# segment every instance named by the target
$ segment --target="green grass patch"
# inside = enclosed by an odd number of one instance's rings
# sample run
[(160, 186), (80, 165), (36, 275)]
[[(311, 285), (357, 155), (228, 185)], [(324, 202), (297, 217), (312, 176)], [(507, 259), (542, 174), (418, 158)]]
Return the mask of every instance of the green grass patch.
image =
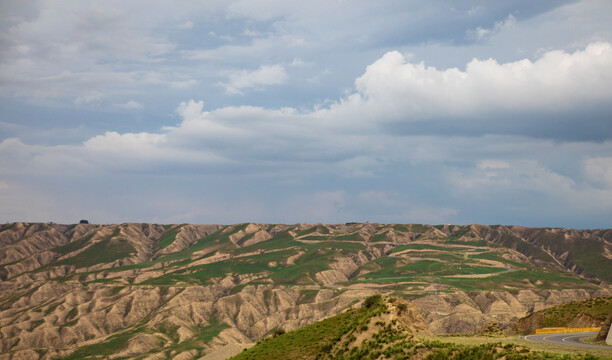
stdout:
[(125, 239), (117, 237), (120, 230), (118, 227), (112, 234), (101, 241), (92, 245), (80, 253), (72, 257), (57, 262), (53, 265), (73, 265), (77, 267), (87, 267), (102, 263), (109, 263), (122, 258), (128, 257), (137, 250)]
[(361, 234), (356, 232), (356, 233), (340, 235), (331, 237), (331, 240), (344, 241), (342, 240), (351, 241), (365, 241), (365, 240)]
[(91, 233), (91, 234), (84, 236), (79, 239), (57, 247), (51, 249), (51, 251), (64, 255), (80, 249), (86, 246), (96, 233)]
[(319, 292), (319, 290), (301, 290), (301, 295), (298, 301), (299, 304), (302, 304), (311, 303), (315, 301), (316, 297)]
[(506, 259), (502, 257), (502, 253), (496, 252), (482, 252), (484, 253), (476, 254), (471, 255), (473, 254), (468, 255), (469, 259), (480, 259), (497, 261), (519, 268), (525, 268), (527, 265), (509, 260)]
[(391, 228), (397, 232), (403, 233), (410, 232), (411, 229), (410, 229), (409, 225), (400, 224), (396, 224)]
[(64, 360), (96, 359), (106, 359), (110, 355), (119, 351), (127, 347), (128, 341), (134, 336), (143, 331), (143, 328), (137, 328), (114, 335), (110, 337), (105, 341), (101, 343), (84, 346), (79, 348), (72, 354), (64, 358)]
[(460, 253), (448, 252), (442, 252), (429, 251), (425, 252), (420, 252), (411, 254), (415, 257), (422, 258), (438, 259), (454, 264), (458, 264), (467, 263), (470, 261), (465, 261), (464, 254)]
[(206, 345), (207, 344), (222, 331), (226, 329), (232, 327), (229, 325), (224, 323), (220, 323), (214, 319), (213, 320), (215, 321), (211, 321), (211, 324), (207, 326), (196, 328), (196, 340)]
[(155, 262), (169, 261), (185, 259), (190, 257), (192, 253), (203, 250), (210, 247), (225, 248), (235, 248), (235, 245), (229, 241), (229, 236), (241, 230), (239, 229), (232, 231), (225, 231), (231, 227), (225, 227), (217, 231), (207, 235), (199, 240), (188, 248), (181, 251), (176, 252), (160, 256), (159, 258), (155, 259)]
[(302, 247), (308, 246), (296, 240), (286, 231), (278, 234), (274, 237), (265, 241), (254, 244), (243, 248), (241, 251), (248, 252), (255, 250), (269, 250), (284, 249), (297, 246)]
[(333, 235), (314, 235), (302, 237), (301, 240), (307, 240), (324, 241), (328, 240), (345, 241), (365, 241), (362, 235), (358, 233), (351, 233), (353, 234)]
[(298, 237), (310, 234), (317, 232), (321, 234), (330, 234), (330, 231), (324, 226), (319, 226), (321, 225), (317, 226), (314, 226), (307, 229), (298, 231), (297, 234)]
[(538, 311), (545, 316), (542, 327), (565, 327), (580, 313), (585, 313), (599, 320), (604, 321), (608, 314), (612, 313), (612, 297), (605, 298), (596, 298), (578, 301)]
[(317, 240), (319, 241), (323, 240), (327, 240), (331, 238), (329, 236), (317, 235), (312, 235), (310, 236), (306, 236), (300, 239), (303, 240)]
[(583, 280), (577, 279), (553, 272), (539, 271), (535, 269), (521, 270), (505, 272), (490, 277), (473, 279), (467, 278), (436, 278), (435, 282), (444, 283), (450, 285), (459, 290), (466, 291), (472, 291), (515, 288), (523, 289), (533, 287), (535, 283), (538, 289), (571, 289), (578, 288), (593, 289), (597, 286)]
[(46, 321), (43, 319), (40, 319), (32, 321), (31, 325), (31, 329), (34, 329), (43, 324)]
[(385, 231), (385, 232), (373, 235), (371, 241), (372, 242), (383, 242), (388, 241), (388, 231)]
[(603, 243), (595, 239), (580, 238), (573, 241), (573, 253), (570, 261), (581, 267), (586, 273), (595, 275), (600, 279), (612, 283), (612, 261), (604, 256), (603, 257), (604, 247)]
[(485, 240), (468, 240), (464, 241), (454, 240), (447, 240), (443, 241), (444, 244), (455, 245), (463, 245), (481, 247), (499, 247), (499, 245), (494, 243), (489, 242)]
[(466, 225), (467, 226), (458, 226), (453, 230), (448, 238), (450, 240), (456, 240), (467, 234), (470, 230), (470, 227)]
[(410, 226), (410, 230), (413, 232), (420, 233), (424, 233), (430, 230), (431, 230), (431, 226), (427, 225), (419, 224), (413, 224), (411, 225)]
[(160, 239), (158, 245), (160, 249), (163, 249), (167, 247), (172, 244), (175, 240), (178, 233), (178, 229), (176, 229), (165, 233)]
[(212, 283), (212, 278), (222, 278), (231, 274), (254, 274), (267, 273), (277, 271), (282, 266), (271, 267), (270, 263), (277, 261), (296, 254), (298, 249), (289, 249), (281, 251), (269, 253), (265, 253), (244, 257), (231, 259), (208, 264), (200, 265), (178, 270), (173, 273), (146, 280), (141, 284), (148, 285), (169, 286), (183, 283), (195, 285)]
[(428, 244), (423, 244), (418, 243), (414, 244), (400, 245), (391, 251), (391, 253), (394, 253), (410, 249), (415, 250), (435, 250), (444, 252), (453, 251), (465, 251), (462, 249), (450, 249), (447, 247), (439, 246)]
[(255, 346), (246, 350), (232, 358), (236, 360), (259, 359), (313, 359), (326, 353), (338, 342), (343, 335), (354, 329), (364, 326), (372, 316), (380, 314), (385, 308), (380, 303), (376, 303), (371, 306), (358, 309), (350, 310), (344, 313), (275, 337), (263, 339)]
[(329, 263), (335, 259), (336, 254), (332, 251), (324, 249), (316, 249), (312, 248), (307, 250), (304, 254), (297, 259), (295, 265), (278, 269), (270, 274), (270, 278), (277, 284), (298, 284), (311, 283), (310, 278), (314, 278), (314, 276), (317, 272), (329, 269)]

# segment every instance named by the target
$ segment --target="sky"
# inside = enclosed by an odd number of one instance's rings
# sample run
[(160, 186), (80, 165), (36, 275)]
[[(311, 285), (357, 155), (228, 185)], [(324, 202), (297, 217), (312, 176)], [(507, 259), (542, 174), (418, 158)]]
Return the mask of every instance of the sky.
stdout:
[(0, 1), (0, 223), (17, 221), (74, 223), (84, 218), (95, 224), (129, 222), (227, 224), (247, 222), (274, 223), (335, 223), (354, 222), (449, 224), (500, 224), (539, 227), (612, 228), (612, 2), (606, 0), (476, 1), (458, 0), (372, 1), (321, 1), (249, 0), (227, 1)]

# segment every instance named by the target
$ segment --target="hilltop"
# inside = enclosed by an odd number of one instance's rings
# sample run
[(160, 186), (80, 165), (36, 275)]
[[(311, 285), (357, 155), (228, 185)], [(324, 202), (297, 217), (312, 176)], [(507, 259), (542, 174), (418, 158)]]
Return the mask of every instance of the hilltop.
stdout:
[(272, 224), (194, 225), (122, 224), (118, 225), (13, 223), (0, 227), (0, 353), (37, 359), (67, 356), (86, 359), (89, 355), (153, 358), (179, 357), (196, 358), (224, 345), (253, 343), (281, 328), (288, 331), (340, 313), (373, 294), (380, 293), (413, 300), (431, 331), (436, 334), (475, 332), (494, 321), (506, 330), (516, 320), (541, 309), (581, 299), (611, 296), (612, 256), (612, 230), (535, 229), (514, 226), (386, 224), (356, 223), (332, 225), (315, 224), (277, 225)]

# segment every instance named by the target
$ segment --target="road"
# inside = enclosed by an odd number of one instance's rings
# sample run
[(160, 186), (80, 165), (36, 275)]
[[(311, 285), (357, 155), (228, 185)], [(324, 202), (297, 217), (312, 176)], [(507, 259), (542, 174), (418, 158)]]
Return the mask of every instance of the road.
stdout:
[(610, 350), (612, 354), (612, 346), (598, 345), (591, 344), (585, 343), (579, 341), (580, 338), (591, 337), (595, 337), (598, 332), (576, 332), (572, 333), (559, 333), (541, 334), (525, 336), (524, 338), (527, 340), (538, 342), (558, 345), (575, 346), (587, 348), (606, 349)]

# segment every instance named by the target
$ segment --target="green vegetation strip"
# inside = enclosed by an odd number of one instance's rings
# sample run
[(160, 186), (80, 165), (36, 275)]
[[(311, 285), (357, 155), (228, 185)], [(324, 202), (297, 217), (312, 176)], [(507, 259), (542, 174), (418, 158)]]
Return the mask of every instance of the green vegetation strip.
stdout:
[(74, 265), (77, 267), (87, 267), (102, 263), (108, 263), (129, 256), (136, 251), (130, 243), (125, 239), (118, 237), (121, 228), (117, 228), (113, 233), (99, 242), (92, 245), (80, 253), (72, 257), (57, 262), (53, 265)]
[(163, 235), (159, 241), (159, 248), (162, 249), (166, 248), (174, 242), (179, 231), (175, 229), (168, 232)]
[(137, 328), (111, 336), (105, 341), (100, 343), (84, 346), (78, 349), (69, 356), (64, 358), (64, 360), (94, 359), (102, 359), (108, 358), (108, 356), (119, 351), (127, 346), (129, 340), (134, 336), (142, 332), (144, 328)]
[(594, 298), (570, 303), (542, 310), (538, 312), (544, 315), (544, 320), (541, 327), (565, 327), (581, 313), (587, 314), (592, 317), (599, 320), (604, 321), (607, 315), (612, 312), (612, 297), (605, 298)]

